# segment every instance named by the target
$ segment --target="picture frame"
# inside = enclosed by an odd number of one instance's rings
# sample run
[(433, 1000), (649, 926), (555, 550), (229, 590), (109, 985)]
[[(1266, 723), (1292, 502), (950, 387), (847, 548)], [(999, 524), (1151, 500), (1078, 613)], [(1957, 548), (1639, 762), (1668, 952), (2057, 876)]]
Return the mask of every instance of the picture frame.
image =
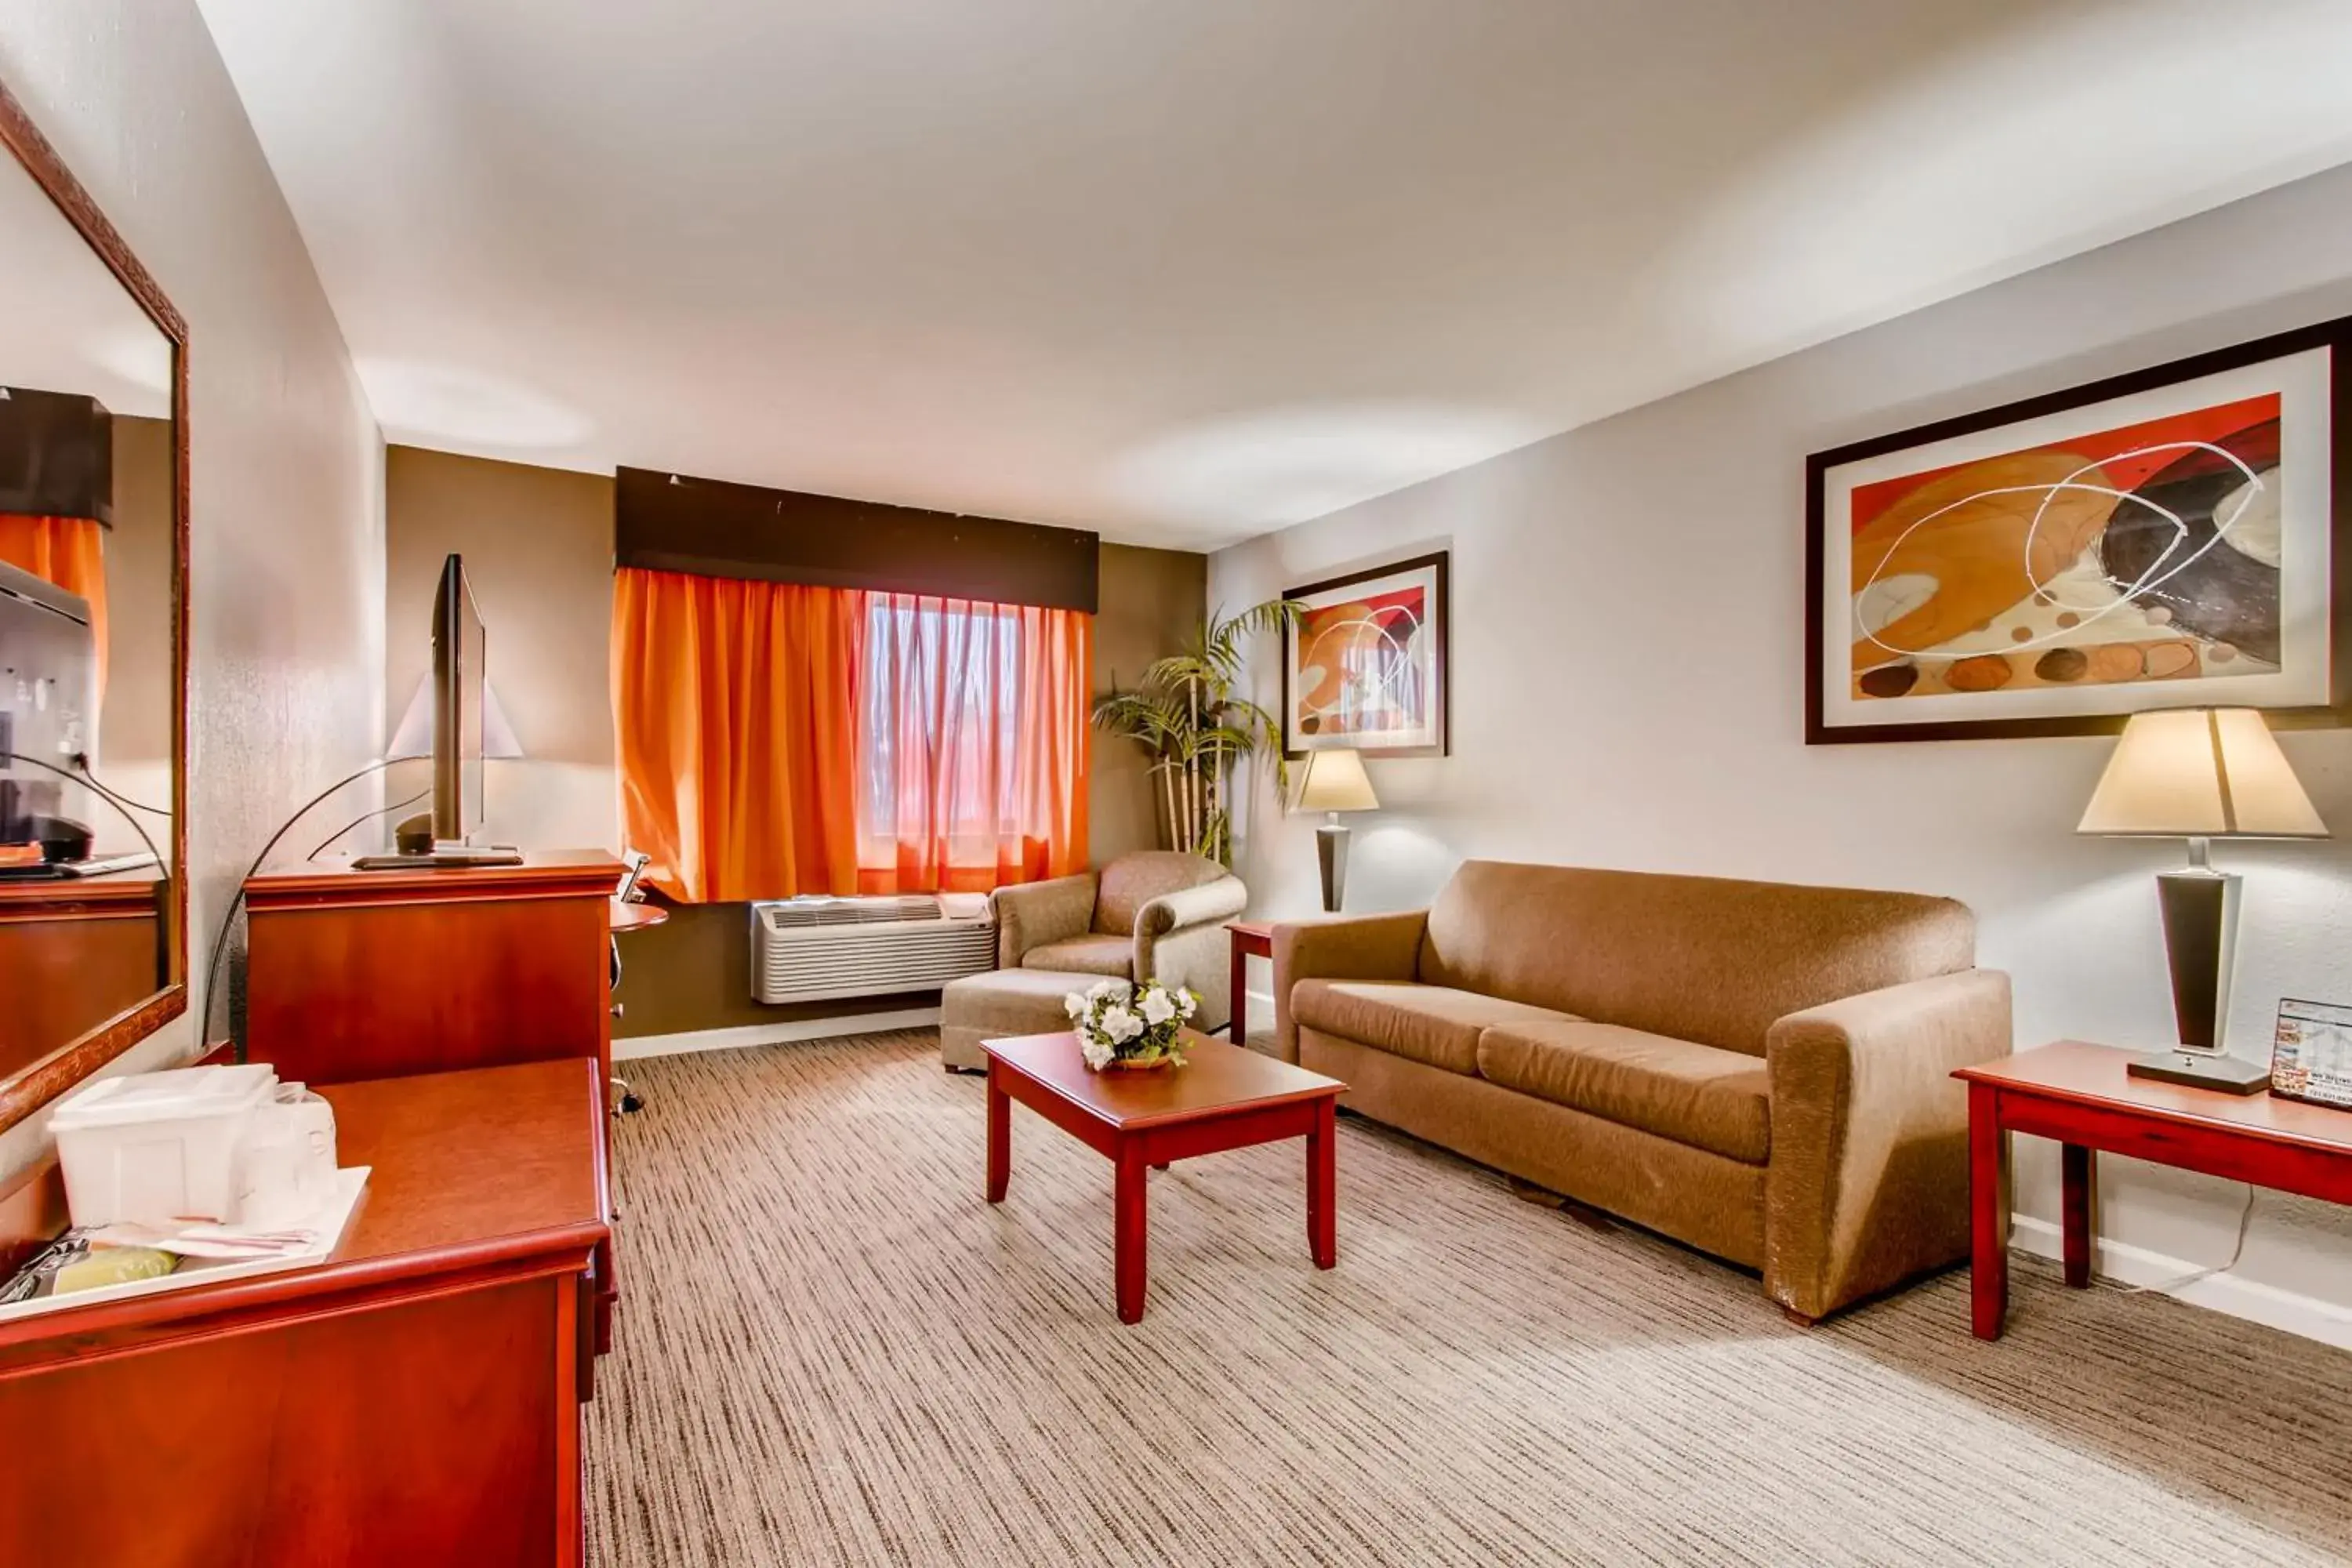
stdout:
[(1806, 480), (1805, 742), (1819, 744), (2118, 733), (2132, 712), (2164, 707), (2252, 706), (2281, 729), (2352, 724), (2352, 502), (2336, 476), (2352, 474), (2352, 318), (2342, 318), (1810, 455)]
[(1348, 749), (1390, 757), (1444, 756), (1450, 752), (1450, 551), (1438, 551), (1286, 589), (1283, 595), (1304, 607), (1284, 630), (1280, 709), (1285, 755), (1295, 761), (1316, 750)]
[(2276, 1096), (2352, 1111), (2352, 1006), (2282, 998), (2275, 1021), (2270, 1092)]

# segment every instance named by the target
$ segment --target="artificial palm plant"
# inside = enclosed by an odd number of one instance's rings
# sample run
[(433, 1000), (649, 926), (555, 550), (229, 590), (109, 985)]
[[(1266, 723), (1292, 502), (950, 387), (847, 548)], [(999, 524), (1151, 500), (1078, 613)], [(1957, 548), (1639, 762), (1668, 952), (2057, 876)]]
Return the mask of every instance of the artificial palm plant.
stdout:
[(1279, 723), (1266, 710), (1235, 691), (1244, 676), (1245, 645), (1263, 633), (1278, 630), (1295, 620), (1303, 607), (1298, 602), (1276, 598), (1224, 618), (1213, 615), (1202, 621), (1186, 648), (1151, 662), (1133, 689), (1114, 689), (1096, 702), (1093, 721), (1106, 732), (1133, 739), (1149, 752), (1167, 840), (1173, 847), (1230, 864), (1233, 851), (1230, 794), (1234, 770), (1264, 747), (1274, 755), (1277, 786), (1287, 791)]

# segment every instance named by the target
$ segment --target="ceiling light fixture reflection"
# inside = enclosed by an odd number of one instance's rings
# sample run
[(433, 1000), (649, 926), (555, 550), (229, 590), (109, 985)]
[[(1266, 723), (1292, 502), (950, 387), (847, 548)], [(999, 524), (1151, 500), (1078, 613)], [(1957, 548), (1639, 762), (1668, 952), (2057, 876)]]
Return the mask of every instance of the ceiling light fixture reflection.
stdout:
[(496, 448), (544, 450), (578, 445), (593, 435), (594, 424), (585, 413), (521, 384), (467, 367), (365, 357), (357, 363), (359, 375), (379, 423), (388, 437)]
[(1518, 417), (1489, 411), (1423, 404), (1299, 405), (1256, 412), (1181, 428), (1130, 450), (1115, 461), (1110, 480), (1120, 498), (1156, 515), (1202, 525), (1259, 531), (1303, 521), (1481, 461), (1538, 438), (1547, 432)]

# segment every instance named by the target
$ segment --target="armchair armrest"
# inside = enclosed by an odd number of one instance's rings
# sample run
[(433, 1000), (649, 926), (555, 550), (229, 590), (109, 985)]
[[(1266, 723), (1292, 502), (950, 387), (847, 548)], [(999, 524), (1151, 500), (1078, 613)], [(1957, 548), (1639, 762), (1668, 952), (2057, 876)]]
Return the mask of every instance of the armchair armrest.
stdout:
[(1428, 911), (1415, 911), (1276, 925), (1274, 934), (1274, 977), (1276, 1017), (1276, 1054), (1290, 1061), (1297, 1061), (1297, 1026), (1290, 1009), (1291, 992), (1297, 980), (1315, 978), (1412, 981), (1417, 977), (1418, 959)]
[(2004, 972), (1973, 969), (1883, 988), (1784, 1016), (1767, 1032), (1771, 1151), (1766, 1181), (1765, 1285), (1769, 1294), (1795, 1314), (1813, 1318), (1965, 1256), (1969, 1247), (1966, 1094), (1951, 1070), (2000, 1057), (2011, 1050), (2011, 985)]
[(991, 897), (999, 928), (998, 966), (1004, 969), (1018, 968), (1025, 953), (1035, 947), (1085, 936), (1092, 926), (1097, 898), (1097, 877), (1090, 871), (1060, 878), (998, 889)]
[(1134, 927), (1134, 974), (1139, 982), (1156, 976), (1156, 949), (1161, 938), (1198, 927), (1220, 923), (1241, 914), (1248, 900), (1245, 885), (1237, 878), (1226, 876), (1199, 886), (1175, 890), (1147, 901), (1137, 912)]

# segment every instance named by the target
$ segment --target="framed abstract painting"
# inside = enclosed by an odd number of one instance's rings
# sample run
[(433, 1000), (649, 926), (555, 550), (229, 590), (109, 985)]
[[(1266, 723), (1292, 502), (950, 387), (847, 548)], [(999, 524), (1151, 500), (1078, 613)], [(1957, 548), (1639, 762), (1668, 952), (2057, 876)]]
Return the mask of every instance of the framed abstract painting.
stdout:
[(1285, 596), (1302, 605), (1301, 614), (1285, 631), (1282, 703), (1285, 750), (1294, 759), (1315, 750), (1349, 749), (1402, 756), (1439, 756), (1448, 751), (1449, 552), (1441, 552), (1286, 590)]
[(2111, 733), (2141, 709), (2208, 705), (2263, 708), (2279, 727), (2347, 724), (2346, 595), (2337, 579), (2352, 563), (2352, 500), (2336, 488), (2339, 459), (2352, 465), (2345, 412), (2352, 392), (2352, 319), (2342, 320), (1811, 456), (1808, 465), (1807, 742), (1811, 743)]

